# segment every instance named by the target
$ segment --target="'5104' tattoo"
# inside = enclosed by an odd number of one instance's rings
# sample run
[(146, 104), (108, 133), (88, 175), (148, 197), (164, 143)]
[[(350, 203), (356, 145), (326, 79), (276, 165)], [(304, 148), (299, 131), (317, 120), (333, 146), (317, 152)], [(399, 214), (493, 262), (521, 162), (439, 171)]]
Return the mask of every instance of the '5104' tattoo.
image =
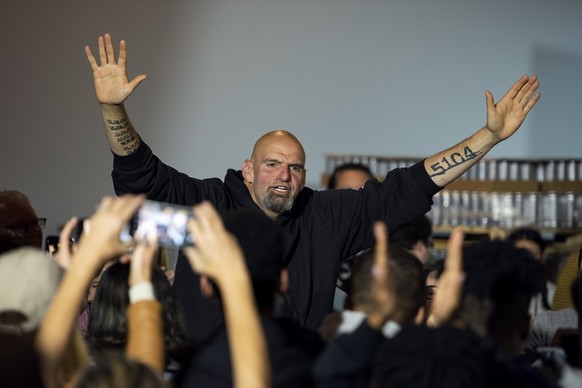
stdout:
[(463, 150), (464, 155), (458, 152), (453, 153), (447, 157), (443, 157), (441, 161), (431, 165), (431, 169), (435, 172), (429, 176), (433, 177), (445, 174), (448, 171), (475, 158), (482, 153), (480, 151), (474, 152), (467, 146)]

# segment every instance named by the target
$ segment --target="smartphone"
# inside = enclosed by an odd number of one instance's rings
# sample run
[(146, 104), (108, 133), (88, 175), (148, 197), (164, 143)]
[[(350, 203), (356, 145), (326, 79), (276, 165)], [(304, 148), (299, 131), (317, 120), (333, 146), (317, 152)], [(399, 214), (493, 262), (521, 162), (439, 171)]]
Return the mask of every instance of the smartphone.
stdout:
[(45, 242), (45, 250), (50, 253), (53, 254), (57, 252), (59, 248), (59, 236), (57, 235), (50, 235), (46, 237)]
[(129, 229), (129, 233), (135, 242), (151, 241), (149, 240), (155, 237), (160, 247), (171, 248), (180, 248), (186, 246), (193, 246), (194, 240), (188, 231), (188, 222), (193, 216), (192, 209), (189, 207), (154, 201), (146, 200), (138, 210), (132, 219)]

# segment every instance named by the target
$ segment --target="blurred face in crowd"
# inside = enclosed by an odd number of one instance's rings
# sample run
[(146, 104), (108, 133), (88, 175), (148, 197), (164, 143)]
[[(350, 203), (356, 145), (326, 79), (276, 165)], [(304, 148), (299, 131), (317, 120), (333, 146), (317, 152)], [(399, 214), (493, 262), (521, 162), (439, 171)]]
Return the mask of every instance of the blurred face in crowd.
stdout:
[(542, 258), (542, 251), (540, 246), (535, 242), (531, 240), (525, 239), (521, 239), (516, 241), (515, 241), (514, 245), (518, 248), (527, 249), (525, 250), (529, 251), (536, 260), (541, 260)]
[(337, 174), (336, 181), (336, 189), (354, 189), (356, 190), (362, 188), (365, 184), (371, 177), (365, 172), (361, 170), (353, 169), (355, 170), (347, 170), (341, 171)]
[(438, 283), (437, 271), (435, 270), (427, 274), (426, 281), (426, 304), (425, 302), (426, 310), (426, 317), (428, 317), (432, 312), (434, 294), (435, 294)]
[(0, 199), (0, 228), (5, 232), (15, 236), (19, 241), (23, 241), (24, 245), (42, 248), (42, 229), (39, 223), (38, 216), (30, 203), (26, 197), (9, 197)]
[(256, 143), (250, 160), (245, 160), (242, 170), (245, 183), (254, 202), (264, 211), (266, 215), (273, 219), (292, 208), (293, 203), (304, 186), (306, 177), (305, 164), (305, 153), (299, 141), (291, 134), (285, 131), (272, 131), (261, 137)]

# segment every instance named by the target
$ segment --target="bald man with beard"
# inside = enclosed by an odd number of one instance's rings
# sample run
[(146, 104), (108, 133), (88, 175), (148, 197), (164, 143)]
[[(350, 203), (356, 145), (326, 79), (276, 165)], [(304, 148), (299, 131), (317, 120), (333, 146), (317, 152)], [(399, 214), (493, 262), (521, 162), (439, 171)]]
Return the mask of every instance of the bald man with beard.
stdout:
[[(487, 123), (471, 136), (454, 146), (422, 161), (409, 168), (396, 169), (388, 173), (382, 182), (371, 178), (361, 190), (337, 190), (315, 191), (306, 187), (305, 151), (297, 138), (288, 131), (278, 130), (266, 133), (256, 143), (250, 158), (243, 162), (241, 170), (228, 169), (224, 180), (192, 178), (163, 163), (140, 137), (130, 121), (123, 103), (146, 77), (143, 73), (129, 81), (126, 70), (126, 43), (121, 41), (117, 59), (110, 34), (99, 37), (99, 64), (87, 45), (85, 51), (93, 71), (94, 85), (97, 99), (100, 104), (108, 143), (114, 155), (113, 180), (116, 193), (146, 193), (149, 199), (191, 206), (207, 199), (220, 211), (251, 209), (262, 212), (282, 226), (285, 235), (284, 258), (289, 274), (288, 301), (295, 319), (304, 326), (315, 329), (332, 308), (336, 279), (341, 261), (364, 249), (372, 247), (374, 242), (372, 227), (374, 221), (383, 220), (391, 232), (428, 212), (432, 204), (432, 196), (471, 167), (497, 144), (511, 136), (520, 126), (539, 98), (537, 77), (523, 75), (496, 104), (491, 93), (486, 91)], [(218, 308), (200, 296), (198, 279), (185, 260), (179, 257), (174, 282), (174, 289), (183, 308), (193, 341), (203, 340), (218, 323)]]

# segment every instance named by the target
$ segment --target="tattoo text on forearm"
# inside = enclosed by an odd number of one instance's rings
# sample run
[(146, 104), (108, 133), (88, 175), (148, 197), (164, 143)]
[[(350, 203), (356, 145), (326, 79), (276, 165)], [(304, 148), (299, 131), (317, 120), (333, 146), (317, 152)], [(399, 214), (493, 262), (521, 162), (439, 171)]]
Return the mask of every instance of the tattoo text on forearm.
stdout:
[(467, 146), (463, 150), (463, 156), (460, 152), (455, 152), (451, 154), (447, 157), (443, 157), (441, 161), (431, 165), (431, 169), (435, 172), (429, 176), (432, 177), (443, 175), (448, 171), (474, 159), (482, 153), (480, 151), (474, 152)]
[(114, 131), (114, 135), (116, 139), (120, 146), (122, 146), (123, 150), (129, 153), (133, 153), (137, 150), (138, 144), (137, 139), (134, 133), (131, 129), (130, 125), (129, 120), (124, 118), (119, 120), (107, 120), (107, 125), (110, 131)]

